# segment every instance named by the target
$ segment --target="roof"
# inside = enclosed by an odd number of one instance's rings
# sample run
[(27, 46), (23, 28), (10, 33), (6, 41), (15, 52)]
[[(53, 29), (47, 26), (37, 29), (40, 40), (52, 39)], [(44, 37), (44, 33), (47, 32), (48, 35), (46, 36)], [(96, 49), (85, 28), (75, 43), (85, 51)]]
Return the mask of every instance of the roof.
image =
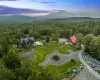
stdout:
[(71, 43), (76, 43), (77, 41), (77, 39), (74, 35), (70, 37), (70, 40), (73, 42)]
[(23, 39), (25, 43), (27, 43), (31, 40), (34, 41), (34, 37), (29, 37), (31, 38), (25, 38), (21, 39), (21, 43), (23, 43)]

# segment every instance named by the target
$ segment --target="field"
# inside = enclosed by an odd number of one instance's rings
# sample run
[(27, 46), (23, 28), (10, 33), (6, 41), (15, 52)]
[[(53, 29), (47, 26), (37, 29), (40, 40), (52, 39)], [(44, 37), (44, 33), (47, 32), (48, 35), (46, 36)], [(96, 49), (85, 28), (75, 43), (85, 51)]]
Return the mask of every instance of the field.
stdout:
[(69, 73), (71, 73), (73, 69), (74, 69), (82, 63), (79, 61), (74, 61), (76, 62), (68, 61), (70, 62), (66, 62), (65, 64), (59, 66), (55, 66), (51, 65), (47, 67), (52, 73), (53, 75), (57, 75), (61, 74), (62, 79), (63, 77), (67, 77)]
[(59, 53), (64, 54), (70, 54), (66, 51), (69, 50), (73, 50), (73, 51), (77, 50), (73, 47), (69, 45), (65, 44), (58, 44), (54, 42), (49, 42), (51, 43), (48, 43), (44, 46), (39, 46), (35, 48), (33, 48), (39, 52), (34, 55), (35, 56), (34, 60), (37, 64), (38, 63), (42, 62), (45, 58), (46, 55), (51, 53), (53, 50), (57, 50)]
[[(56, 50), (61, 54), (70, 54), (66, 51), (69, 50), (77, 51), (75, 50), (77, 49), (69, 45), (65, 44), (57, 44), (53, 42), (51, 42), (49, 43), (44, 46), (38, 46), (34, 48), (34, 49), (38, 51), (35, 55), (34, 53), (34, 56), (33, 63), (39, 64), (40, 63), (44, 60), (46, 55), (50, 54), (52, 51), (52, 50)], [(81, 64), (81, 62), (79, 61), (73, 60), (75, 61), (69, 61), (62, 65), (58, 66), (50, 65), (44, 68), (46, 68), (55, 76), (59, 76), (57, 75), (61, 76), (61, 78), (68, 76), (69, 73), (75, 68)]]

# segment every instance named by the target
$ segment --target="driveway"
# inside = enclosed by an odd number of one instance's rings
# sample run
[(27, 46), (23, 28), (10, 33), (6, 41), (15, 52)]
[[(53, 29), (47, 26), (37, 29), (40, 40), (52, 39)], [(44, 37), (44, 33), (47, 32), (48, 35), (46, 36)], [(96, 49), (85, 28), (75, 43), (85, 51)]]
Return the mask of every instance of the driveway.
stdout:
[[(49, 65), (53, 65), (58, 66), (63, 64), (71, 60), (72, 59), (79, 60), (79, 56), (78, 56), (80, 52), (80, 50), (78, 51), (73, 52), (72, 50), (67, 50), (67, 52), (71, 53), (69, 54), (61, 54), (57, 51), (52, 51), (52, 53), (48, 54), (45, 58), (45, 60), (41, 63), (38, 65), (45, 67)], [(54, 55), (55, 56), (56, 55), (59, 56), (60, 59), (57, 61), (56, 61), (52, 59)]]
[(33, 54), (34, 54), (38, 51), (35, 50), (30, 51), (25, 53), (20, 54), (20, 57), (23, 57), (28, 59), (31, 60), (34, 58)]
[(85, 69), (81, 71), (73, 80), (87, 80), (86, 76), (86, 72)]
[[(88, 74), (91, 79), (92, 80), (100, 80), (100, 75), (87, 64), (82, 57), (82, 52), (81, 54), (80, 52), (79, 57), (81, 61), (84, 65), (88, 72)], [(89, 78), (89, 80), (90, 80), (90, 79)]]
[(83, 50), (79, 51), (79, 58), (81, 62), (82, 62), (84, 66), (84, 70), (77, 75), (73, 80), (100, 80), (100, 75), (96, 72), (86, 63), (82, 57), (82, 54)]

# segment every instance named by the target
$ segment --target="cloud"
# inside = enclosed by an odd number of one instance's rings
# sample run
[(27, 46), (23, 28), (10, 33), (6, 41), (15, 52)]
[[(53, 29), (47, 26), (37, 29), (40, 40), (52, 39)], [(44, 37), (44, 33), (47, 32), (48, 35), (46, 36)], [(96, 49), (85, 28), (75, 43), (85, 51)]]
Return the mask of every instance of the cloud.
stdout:
[(0, 9), (0, 11), (3, 11), (5, 9)]
[(56, 3), (54, 2), (47, 1), (43, 1), (41, 0), (42, 1), (36, 0), (31, 0), (34, 2), (44, 3), (48, 4), (49, 3)]
[(40, 2), (43, 3), (56, 3), (54, 2)]
[(0, 0), (1, 1), (20, 1), (18, 0)]

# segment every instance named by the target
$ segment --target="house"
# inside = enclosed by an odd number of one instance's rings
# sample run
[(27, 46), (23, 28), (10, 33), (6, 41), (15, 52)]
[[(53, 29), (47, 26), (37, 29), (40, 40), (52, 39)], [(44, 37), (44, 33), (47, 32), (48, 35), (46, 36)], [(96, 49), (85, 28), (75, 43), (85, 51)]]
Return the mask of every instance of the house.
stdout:
[(28, 47), (26, 48), (33, 46), (34, 46), (34, 37), (29, 37), (31, 38), (22, 38), (21, 40), (17, 45), (17, 47)]
[(75, 35), (74, 35), (70, 37), (68, 41), (71, 45), (72, 43), (72, 45), (77, 43), (77, 39)]

